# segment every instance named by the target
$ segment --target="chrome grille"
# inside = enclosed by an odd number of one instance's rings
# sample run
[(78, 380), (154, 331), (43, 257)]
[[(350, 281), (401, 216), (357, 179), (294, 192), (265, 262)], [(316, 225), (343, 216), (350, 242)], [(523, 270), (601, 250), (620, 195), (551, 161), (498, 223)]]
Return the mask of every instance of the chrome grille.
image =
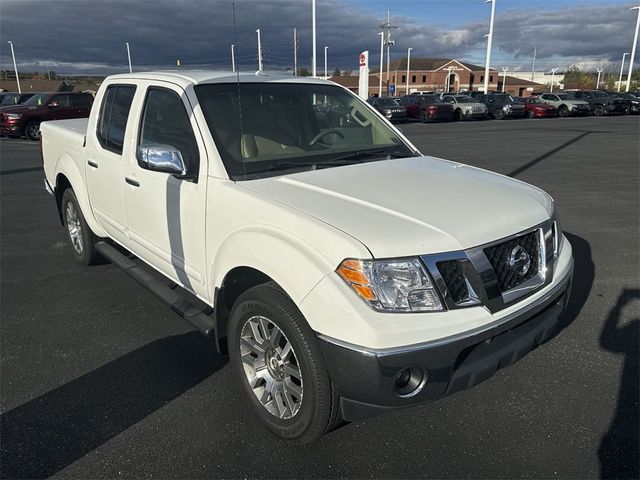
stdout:
[[(539, 262), (540, 242), (540, 237), (538, 229), (534, 231), (499, 244), (485, 248), (484, 251), (494, 271), (501, 293), (516, 287), (537, 275), (540, 268)], [(521, 274), (512, 264), (511, 257), (517, 249), (518, 246), (525, 251), (530, 260), (530, 264), (526, 271)]]

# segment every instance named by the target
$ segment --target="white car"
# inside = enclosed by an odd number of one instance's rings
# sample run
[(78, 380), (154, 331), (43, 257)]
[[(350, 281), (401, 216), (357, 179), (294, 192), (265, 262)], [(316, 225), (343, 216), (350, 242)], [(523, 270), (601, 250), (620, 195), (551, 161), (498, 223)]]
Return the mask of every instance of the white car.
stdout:
[(441, 97), (442, 102), (451, 104), (454, 109), (454, 120), (458, 121), (464, 119), (478, 118), (481, 119), (488, 117), (488, 111), (487, 106), (483, 103), (477, 102), (474, 98), (464, 95), (442, 94)]
[(539, 97), (543, 102), (552, 105), (557, 108), (559, 117), (562, 117), (584, 115), (589, 115), (591, 111), (590, 103), (576, 99), (571, 93), (545, 93)]
[[(374, 109), (347, 90), (328, 81), (282, 76), (181, 71), (112, 75), (101, 84), (89, 119), (44, 122), (41, 128), (46, 187), (54, 196), (77, 261), (91, 265), (100, 254), (111, 260), (205, 334), (213, 336), (221, 351), (230, 354), (231, 366), (258, 418), (279, 437), (299, 443), (312, 442), (344, 419), (349, 421), (439, 398), (481, 382), (553, 336), (568, 300), (573, 270), (572, 247), (561, 232), (552, 198), (542, 190), (517, 180), (455, 162), (425, 156)], [(159, 275), (152, 275), (139, 264), (147, 263)], [(181, 288), (170, 289), (164, 276)]]

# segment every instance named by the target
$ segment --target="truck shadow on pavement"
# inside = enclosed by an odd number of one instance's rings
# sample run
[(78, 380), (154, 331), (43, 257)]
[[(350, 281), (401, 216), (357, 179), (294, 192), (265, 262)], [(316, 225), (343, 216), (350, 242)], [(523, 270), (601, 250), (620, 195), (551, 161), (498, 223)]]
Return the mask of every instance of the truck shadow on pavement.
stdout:
[(2, 428), (1, 465), (2, 478), (43, 478), (51, 476), (145, 418), (216, 372), (226, 364), (226, 359), (216, 354), (214, 343), (196, 331), (157, 340), (141, 347), (93, 371), (24, 404), (0, 416)]
[(606, 351), (625, 356), (616, 410), (608, 431), (603, 437), (598, 451), (601, 467), (601, 478), (630, 479), (638, 479), (640, 474), (639, 464), (640, 450), (640, 417), (639, 413), (640, 397), (639, 380), (640, 376), (639, 359), (640, 339), (640, 317), (635, 309), (635, 318), (622, 323), (624, 307), (631, 308), (630, 304), (640, 301), (640, 289), (624, 289), (619, 296), (616, 304), (609, 313), (600, 337), (600, 346)]

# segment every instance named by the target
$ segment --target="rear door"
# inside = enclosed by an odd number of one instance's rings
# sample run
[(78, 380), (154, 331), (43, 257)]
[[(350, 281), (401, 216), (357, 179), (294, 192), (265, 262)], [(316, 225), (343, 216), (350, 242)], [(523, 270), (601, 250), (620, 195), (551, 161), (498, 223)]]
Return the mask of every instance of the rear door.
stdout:
[(86, 161), (86, 177), (90, 200), (95, 217), (106, 232), (114, 239), (123, 245), (127, 246), (126, 217), (124, 199), (125, 177), (125, 166), (124, 155), (130, 155), (135, 147), (125, 141), (125, 134), (132, 128), (129, 115), (136, 90), (136, 85), (114, 84), (109, 86), (102, 97), (96, 127), (87, 132)]
[(92, 99), (91, 95), (87, 94), (79, 94), (70, 96), (71, 102), (74, 118), (84, 118), (88, 117), (91, 109), (92, 103)]
[(137, 117), (135, 146), (150, 145), (167, 145), (177, 148), (185, 161), (187, 171), (194, 178), (182, 180), (171, 174), (149, 170), (137, 162), (135, 147), (128, 151), (126, 161), (127, 167), (125, 197), (130, 250), (188, 289), (204, 298), (209, 295), (205, 287), (205, 217), (207, 178), (207, 155), (191, 105), (184, 90), (180, 87), (170, 83), (154, 82), (146, 85), (141, 110)]

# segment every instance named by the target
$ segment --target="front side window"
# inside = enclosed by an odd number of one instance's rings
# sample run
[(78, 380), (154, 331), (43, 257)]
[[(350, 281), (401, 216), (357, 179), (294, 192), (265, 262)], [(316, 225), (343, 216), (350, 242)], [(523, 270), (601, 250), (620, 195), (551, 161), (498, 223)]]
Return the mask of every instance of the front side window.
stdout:
[(128, 86), (115, 85), (108, 87), (103, 98), (97, 129), (97, 135), (99, 142), (103, 148), (118, 154), (122, 154), (127, 121), (135, 92), (135, 86)]
[(51, 98), (50, 103), (57, 103), (59, 107), (69, 107), (71, 106), (70, 102), (69, 95), (55, 95), (55, 96)]
[(173, 91), (159, 88), (152, 88), (148, 91), (145, 104), (140, 134), (139, 145), (169, 145), (179, 150), (185, 163), (187, 172), (197, 174), (199, 163), (198, 147), (188, 115), (182, 100), (178, 94)]
[(236, 181), (310, 169), (329, 168), (347, 164), (388, 159), (398, 156), (410, 156), (413, 152), (398, 136), (393, 129), (356, 96), (339, 87), (328, 85), (272, 83), (204, 84), (195, 87), (196, 95), (229, 176)]

